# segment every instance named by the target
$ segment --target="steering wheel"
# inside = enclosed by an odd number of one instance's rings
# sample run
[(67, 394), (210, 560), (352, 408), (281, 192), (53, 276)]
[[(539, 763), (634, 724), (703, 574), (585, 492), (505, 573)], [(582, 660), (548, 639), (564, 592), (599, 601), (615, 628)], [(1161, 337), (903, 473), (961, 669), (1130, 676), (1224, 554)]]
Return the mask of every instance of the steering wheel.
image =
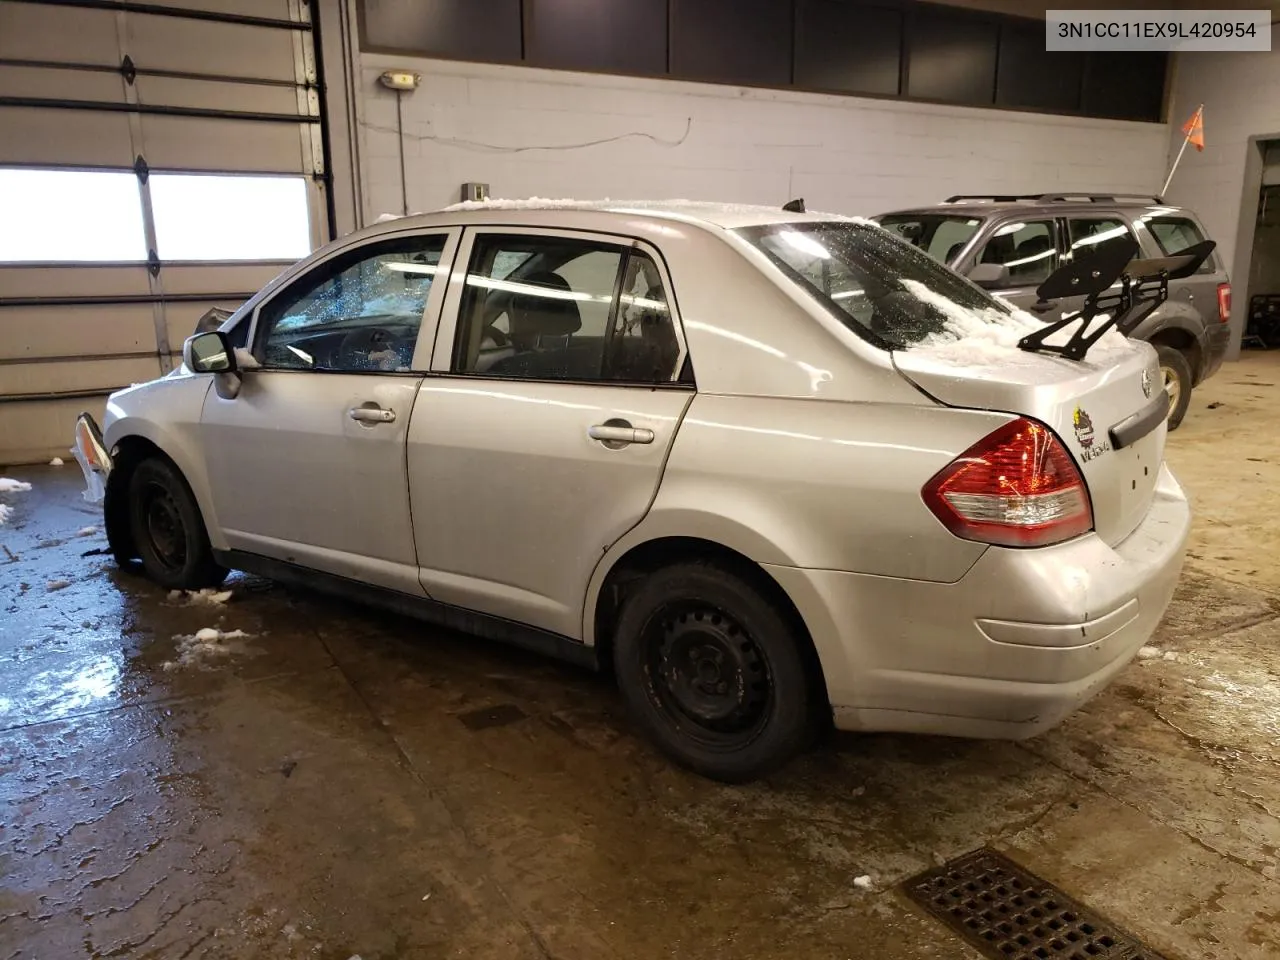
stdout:
[(337, 368), (342, 369), (369, 369), (374, 368), (369, 355), (388, 350), (396, 352), (396, 335), (388, 329), (379, 327), (362, 327), (345, 334), (336, 351)]

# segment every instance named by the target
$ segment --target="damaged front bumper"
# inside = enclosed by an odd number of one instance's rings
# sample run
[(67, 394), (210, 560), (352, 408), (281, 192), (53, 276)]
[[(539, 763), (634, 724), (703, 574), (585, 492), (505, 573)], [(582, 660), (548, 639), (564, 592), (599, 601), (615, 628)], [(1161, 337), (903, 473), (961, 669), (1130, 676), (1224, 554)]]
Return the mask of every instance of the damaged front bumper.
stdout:
[(72, 450), (84, 474), (86, 485), (84, 496), (85, 500), (91, 503), (102, 503), (105, 497), (105, 486), (106, 480), (113, 466), (112, 458), (105, 445), (101, 430), (90, 413), (82, 413), (77, 419), (75, 429), (75, 441)]

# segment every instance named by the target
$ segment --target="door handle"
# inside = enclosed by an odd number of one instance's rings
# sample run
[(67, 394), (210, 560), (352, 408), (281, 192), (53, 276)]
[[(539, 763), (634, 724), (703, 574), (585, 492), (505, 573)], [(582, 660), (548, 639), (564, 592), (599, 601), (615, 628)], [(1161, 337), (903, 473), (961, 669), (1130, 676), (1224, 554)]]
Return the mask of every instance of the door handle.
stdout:
[(615, 449), (630, 444), (649, 444), (654, 442), (655, 436), (652, 430), (645, 428), (634, 428), (626, 420), (611, 420), (603, 424), (589, 426), (587, 433), (590, 438), (602, 442), (605, 446)]
[(390, 423), (395, 421), (396, 417), (394, 410), (373, 406), (362, 406), (349, 409), (349, 417), (353, 420), (364, 423)]

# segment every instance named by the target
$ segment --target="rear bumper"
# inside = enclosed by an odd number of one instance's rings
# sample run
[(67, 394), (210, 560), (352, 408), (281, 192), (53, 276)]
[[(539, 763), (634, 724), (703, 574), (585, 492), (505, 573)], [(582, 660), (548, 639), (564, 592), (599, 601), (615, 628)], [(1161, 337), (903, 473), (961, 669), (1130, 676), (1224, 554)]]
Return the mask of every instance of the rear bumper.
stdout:
[(1227, 323), (1213, 323), (1206, 328), (1203, 354), (1204, 358), (1197, 382), (1202, 382), (1218, 371), (1222, 364), (1230, 344), (1231, 336), (1231, 325)]
[(1152, 635), (1172, 596), (1183, 561), (1191, 517), (1184, 493), (1163, 465), (1153, 504), (1139, 528), (1114, 548), (1092, 534), (1049, 548), (1029, 550), (989, 548), (962, 579), (954, 583), (908, 581), (839, 572), (770, 567), (770, 571), (793, 598), (809, 626), (821, 658), (837, 725), (842, 728), (1021, 739), (1051, 728), (1106, 686)]

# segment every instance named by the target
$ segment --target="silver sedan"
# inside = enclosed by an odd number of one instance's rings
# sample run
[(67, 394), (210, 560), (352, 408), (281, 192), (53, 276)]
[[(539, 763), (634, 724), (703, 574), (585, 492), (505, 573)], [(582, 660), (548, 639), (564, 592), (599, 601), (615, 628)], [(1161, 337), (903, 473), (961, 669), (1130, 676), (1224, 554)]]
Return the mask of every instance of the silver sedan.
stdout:
[(169, 589), (213, 586), (232, 568), (315, 586), (596, 667), (610, 664), (633, 716), (672, 758), (708, 776), (733, 781), (755, 778), (794, 756), (820, 727), (1022, 739), (1057, 723), (1120, 672), (1157, 627), (1179, 575), (1190, 520), (1186, 497), (1164, 463), (1164, 409), (1152, 348), (1108, 330), (1078, 359), (1024, 339), (1038, 324), (870, 222), (782, 209), (699, 204), (540, 204), (485, 204), (389, 221), (336, 241), (283, 273), (216, 330), (189, 339), (179, 370), (111, 396), (102, 429), (87, 415), (77, 423), (77, 450), (91, 487), (100, 488), (113, 553)]

